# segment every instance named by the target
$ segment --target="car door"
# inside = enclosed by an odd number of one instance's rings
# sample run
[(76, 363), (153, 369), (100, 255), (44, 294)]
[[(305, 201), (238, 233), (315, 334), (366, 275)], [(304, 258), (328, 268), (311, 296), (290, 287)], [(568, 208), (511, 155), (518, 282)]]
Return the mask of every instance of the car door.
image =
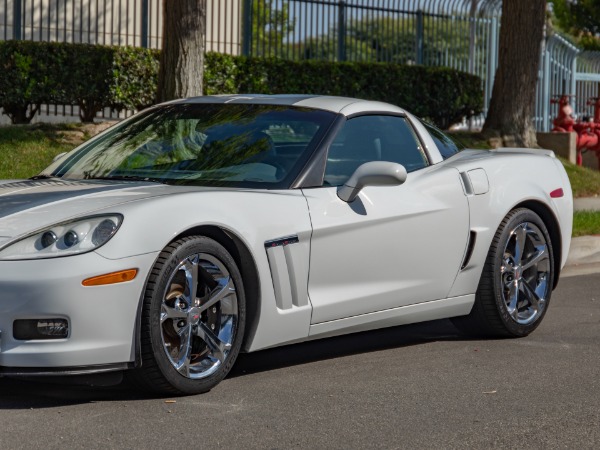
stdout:
[[(457, 170), (444, 165), (430, 166), (423, 148), (408, 119), (401, 115), (362, 115), (348, 119), (329, 148), (323, 186), (303, 190), (308, 203), (313, 229), (312, 233), (308, 290), (313, 309), (311, 324), (320, 323), (432, 300), (446, 298), (460, 267), (467, 244), (469, 225), (468, 205)], [(338, 198), (337, 190), (362, 163), (376, 160), (402, 163), (409, 173), (404, 184), (397, 186), (366, 186), (352, 203), (347, 203)]]

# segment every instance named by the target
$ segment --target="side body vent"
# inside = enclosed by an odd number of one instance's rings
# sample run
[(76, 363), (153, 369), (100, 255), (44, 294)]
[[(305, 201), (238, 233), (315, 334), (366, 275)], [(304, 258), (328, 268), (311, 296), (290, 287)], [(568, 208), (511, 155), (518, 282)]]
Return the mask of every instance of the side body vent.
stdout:
[(468, 264), (471, 258), (475, 244), (476, 240), (477, 234), (475, 231), (471, 230), (469, 234), (469, 238), (467, 248), (463, 262), (461, 266), (461, 270), (463, 270)]
[(290, 309), (294, 306), (304, 306), (308, 305), (308, 295), (306, 282), (308, 269), (304, 261), (299, 252), (295, 251), (295, 246), (299, 241), (298, 236), (290, 236), (265, 242), (265, 247), (272, 277), (277, 307), (280, 309)]

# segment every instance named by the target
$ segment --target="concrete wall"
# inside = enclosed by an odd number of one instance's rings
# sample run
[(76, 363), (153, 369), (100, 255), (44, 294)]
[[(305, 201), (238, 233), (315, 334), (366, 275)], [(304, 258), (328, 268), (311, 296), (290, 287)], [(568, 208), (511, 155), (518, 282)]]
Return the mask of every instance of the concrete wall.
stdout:
[(576, 163), (576, 133), (546, 133), (538, 132), (537, 137), (538, 145), (542, 148), (553, 150), (558, 155), (568, 160), (574, 164)]
[[(569, 133), (537, 133), (538, 144), (540, 147), (553, 150), (556, 154), (568, 160), (574, 164), (576, 163), (576, 133), (573, 132)], [(596, 152), (588, 151), (582, 154), (583, 166), (590, 168), (594, 170), (599, 170), (598, 156), (596, 156)]]

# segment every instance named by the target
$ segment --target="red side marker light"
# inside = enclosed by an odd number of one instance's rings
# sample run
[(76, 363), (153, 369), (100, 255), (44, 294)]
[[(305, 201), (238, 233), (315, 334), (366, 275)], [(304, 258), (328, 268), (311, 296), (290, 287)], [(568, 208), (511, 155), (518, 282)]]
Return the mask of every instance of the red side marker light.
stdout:
[(564, 196), (564, 192), (562, 188), (557, 188), (559, 189), (556, 189), (551, 192), (550, 193), (550, 197), (553, 198), (560, 198)]

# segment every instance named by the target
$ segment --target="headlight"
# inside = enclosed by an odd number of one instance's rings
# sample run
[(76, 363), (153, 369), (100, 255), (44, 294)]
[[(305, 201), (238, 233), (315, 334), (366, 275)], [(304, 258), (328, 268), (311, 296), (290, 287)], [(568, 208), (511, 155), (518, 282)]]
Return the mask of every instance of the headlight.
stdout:
[(61, 223), (51, 227), (44, 228), (0, 248), (0, 260), (21, 260), (60, 257), (90, 252), (102, 246), (112, 238), (120, 226), (123, 220), (123, 216), (119, 214), (106, 215), (83, 218)]

